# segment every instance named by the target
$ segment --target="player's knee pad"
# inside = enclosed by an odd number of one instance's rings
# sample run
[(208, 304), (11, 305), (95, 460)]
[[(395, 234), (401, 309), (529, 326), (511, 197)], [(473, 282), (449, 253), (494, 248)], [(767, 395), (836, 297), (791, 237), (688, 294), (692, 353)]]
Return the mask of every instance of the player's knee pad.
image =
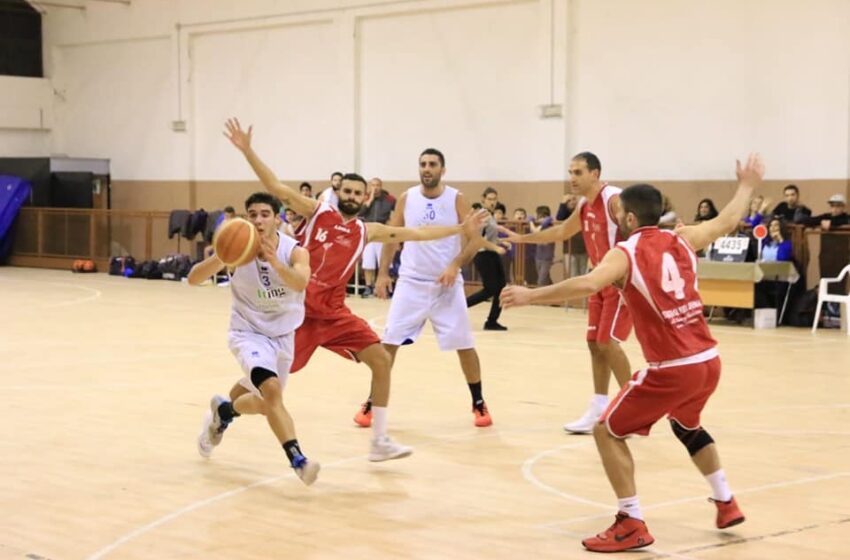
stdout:
[(260, 367), (256, 367), (251, 370), (250, 377), (252, 383), (258, 390), (264, 382), (270, 378), (277, 377), (276, 373), (264, 368)]
[(708, 432), (700, 427), (694, 430), (687, 430), (675, 420), (671, 419), (670, 421), (673, 432), (686, 448), (691, 456), (693, 456), (708, 445), (715, 442)]

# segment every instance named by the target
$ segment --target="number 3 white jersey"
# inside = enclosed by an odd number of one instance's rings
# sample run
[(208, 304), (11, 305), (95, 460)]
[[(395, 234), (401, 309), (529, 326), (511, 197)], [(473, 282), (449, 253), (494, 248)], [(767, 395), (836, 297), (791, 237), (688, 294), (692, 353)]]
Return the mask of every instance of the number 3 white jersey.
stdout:
[(656, 227), (645, 227), (635, 230), (627, 240), (617, 244), (616, 248), (623, 251), (628, 256), (629, 270), (622, 293), (632, 314), (636, 335), (646, 360), (651, 363), (664, 362), (708, 355), (703, 353), (717, 346), (703, 315), (703, 304), (698, 292), (697, 267), (697, 257), (687, 241), (671, 231), (661, 230)]
[[(304, 305), (304, 291), (297, 292), (284, 283), (268, 262), (255, 259), (234, 269), (231, 280), (232, 308), (230, 330), (254, 332), (272, 338), (278, 337), (294, 331), (303, 322), (305, 310)], [(298, 245), (295, 240), (276, 232), (279, 239), (277, 254), (278, 261), (291, 266), (291, 254)]]
[[(461, 235), (457, 234), (436, 240), (415, 242), (405, 242), (401, 255), (400, 277), (423, 281), (436, 281), (461, 250)], [(456, 206), (457, 190), (446, 185), (442, 194), (436, 198), (427, 198), (421, 192), (422, 186), (418, 185), (408, 189), (404, 209), (404, 226), (411, 228), (423, 226), (450, 226), (459, 224)], [(457, 280), (463, 282), (460, 273)]]

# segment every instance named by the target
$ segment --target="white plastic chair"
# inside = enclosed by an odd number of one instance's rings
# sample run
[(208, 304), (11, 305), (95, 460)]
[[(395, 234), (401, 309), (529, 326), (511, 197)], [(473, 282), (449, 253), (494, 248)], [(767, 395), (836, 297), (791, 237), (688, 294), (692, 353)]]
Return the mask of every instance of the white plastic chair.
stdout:
[(845, 277), (850, 273), (850, 264), (842, 269), (838, 277), (834, 278), (824, 278), (820, 279), (818, 293), (818, 300), (812, 329), (812, 333), (815, 333), (819, 322), (822, 304), (826, 302), (840, 303), (841, 325), (842, 330), (850, 337), (850, 328), (848, 328), (848, 311), (850, 311), (850, 295), (836, 295), (828, 293), (828, 285), (838, 283), (843, 286)]

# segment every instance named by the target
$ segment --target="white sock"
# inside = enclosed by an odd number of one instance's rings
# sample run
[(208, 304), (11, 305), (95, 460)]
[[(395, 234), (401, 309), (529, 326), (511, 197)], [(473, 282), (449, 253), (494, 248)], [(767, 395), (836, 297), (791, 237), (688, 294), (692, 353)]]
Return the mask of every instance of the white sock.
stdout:
[(607, 394), (594, 394), (591, 401), (591, 407), (596, 410), (602, 412), (607, 408), (609, 401)]
[(640, 520), (644, 520), (638, 497), (636, 496), (618, 499), (618, 511), (623, 512), (629, 515), (629, 517)]
[(386, 407), (380, 407), (372, 406), (373, 419), (372, 419), (373, 437), (377, 439), (387, 435), (387, 419), (388, 411)]
[(711, 486), (713, 493), (713, 499), (720, 501), (726, 502), (732, 499), (732, 494), (726, 479), (723, 469), (719, 469), (719, 470), (709, 475), (704, 476)]

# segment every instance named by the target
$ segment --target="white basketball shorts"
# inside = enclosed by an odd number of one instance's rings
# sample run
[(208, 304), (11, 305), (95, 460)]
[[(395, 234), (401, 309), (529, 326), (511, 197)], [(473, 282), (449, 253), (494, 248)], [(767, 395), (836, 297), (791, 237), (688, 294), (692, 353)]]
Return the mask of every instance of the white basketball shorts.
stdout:
[(264, 335), (248, 331), (229, 331), (228, 338), (228, 344), (231, 351), (242, 368), (245, 375), (239, 383), (259, 397), (260, 393), (251, 381), (251, 370), (259, 367), (277, 373), (282, 389), (285, 387), (294, 357), (294, 331), (278, 337), (271, 338)]
[(447, 288), (433, 281), (420, 281), (407, 278), (399, 278), (395, 288), (382, 341), (388, 344), (397, 345), (412, 344), (420, 336), (426, 320), (430, 320), (440, 350), (445, 351), (469, 349), (474, 348), (474, 341), (468, 316), (462, 278), (451, 287)]

